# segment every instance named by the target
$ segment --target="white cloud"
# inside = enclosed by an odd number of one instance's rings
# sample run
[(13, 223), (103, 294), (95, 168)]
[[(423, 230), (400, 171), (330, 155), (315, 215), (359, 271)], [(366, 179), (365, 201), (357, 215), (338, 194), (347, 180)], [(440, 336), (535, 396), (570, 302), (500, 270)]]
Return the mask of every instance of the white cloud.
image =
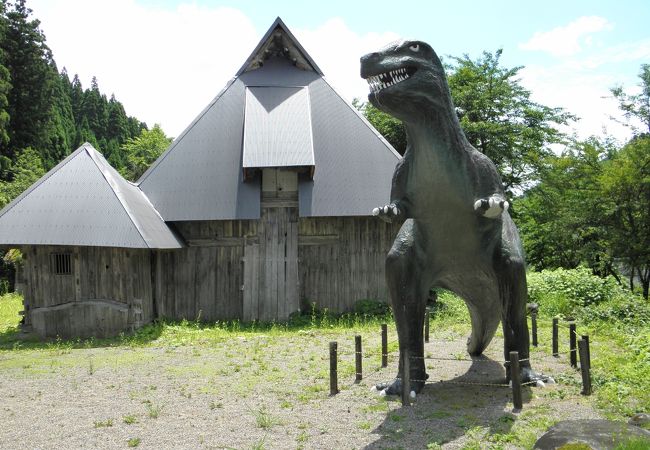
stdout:
[(569, 56), (577, 54), (582, 50), (584, 45), (588, 47), (594, 44), (592, 34), (601, 31), (610, 30), (614, 27), (604, 18), (596, 16), (583, 16), (565, 26), (555, 28), (549, 31), (543, 32), (536, 32), (531, 39), (524, 43), (519, 44), (519, 48), (523, 50), (536, 50), (549, 53), (554, 56)]
[(325, 77), (336, 90), (350, 102), (356, 97), (364, 100), (368, 92), (368, 84), (359, 76), (360, 66), (359, 60), (362, 55), (379, 49), (392, 41), (398, 39), (398, 35), (393, 32), (358, 34), (349, 29), (343, 20), (339, 18), (332, 18), (314, 30), (302, 29), (295, 29), (294, 33), (305, 49), (324, 73)]
[(622, 120), (622, 115), (615, 100), (611, 96), (609, 89), (621, 81), (613, 76), (600, 74), (590, 71), (576, 72), (570, 64), (547, 67), (532, 65), (522, 69), (520, 73), (522, 85), (532, 92), (532, 100), (550, 107), (563, 107), (569, 112), (578, 116), (580, 120), (564, 131), (575, 132), (578, 137), (583, 139), (593, 135), (600, 136), (605, 132), (614, 137), (621, 142), (625, 142), (630, 136), (630, 130), (619, 123), (612, 121), (611, 116)]
[[(89, 87), (92, 76), (97, 76), (100, 89), (108, 95), (112, 93), (124, 104), (127, 114), (135, 116), (151, 125), (158, 122), (169, 135), (178, 136), (234, 75), (252, 51), (266, 29), (256, 31), (250, 19), (239, 10), (231, 8), (199, 6), (194, 2), (181, 4), (173, 10), (138, 4), (135, 0), (33, 0), (29, 3), (42, 26), (60, 69), (65, 66), (71, 76), (78, 72), (84, 87)], [(366, 52), (374, 50), (398, 37), (392, 33), (360, 35), (350, 30), (342, 20), (334, 18), (326, 21), (316, 29), (291, 29), (334, 86), (348, 101), (367, 94), (367, 85), (359, 76), (359, 57)]]

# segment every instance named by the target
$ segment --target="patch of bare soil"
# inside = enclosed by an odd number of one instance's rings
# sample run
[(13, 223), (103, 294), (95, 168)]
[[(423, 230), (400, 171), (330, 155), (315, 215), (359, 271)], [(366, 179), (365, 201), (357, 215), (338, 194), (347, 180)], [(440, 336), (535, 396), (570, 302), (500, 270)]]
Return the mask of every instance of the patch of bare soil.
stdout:
[[(511, 390), (498, 385), (504, 382), (500, 339), (495, 339), (486, 354), (486, 360), (470, 362), (453, 360), (467, 357), (464, 349), (465, 337), (440, 334), (425, 346), (427, 355), (448, 360), (428, 360), (429, 381), (412, 406), (403, 408), (397, 399), (387, 401), (369, 390), (372, 385), (395, 377), (397, 362), (394, 351), (387, 368), (380, 369), (379, 333), (364, 334), (364, 381), (354, 384), (354, 333), (327, 333), (318, 331), (277, 335), (243, 334), (215, 344), (196, 343), (160, 348), (99, 348), (72, 350), (13, 351), (0, 353), (0, 449), (120, 449), (136, 446), (143, 449), (250, 448), (284, 449), (295, 448), (323, 449), (454, 448), (480, 446), (519, 447), (512, 435), (533, 434), (529, 439), (542, 434), (546, 427), (558, 420), (601, 417), (579, 393), (578, 374), (569, 368), (565, 358), (558, 359), (533, 351), (534, 368), (558, 378), (558, 384), (544, 388), (525, 388), (523, 412), (512, 415)], [(331, 339), (339, 341), (339, 395), (329, 397), (328, 343)]]

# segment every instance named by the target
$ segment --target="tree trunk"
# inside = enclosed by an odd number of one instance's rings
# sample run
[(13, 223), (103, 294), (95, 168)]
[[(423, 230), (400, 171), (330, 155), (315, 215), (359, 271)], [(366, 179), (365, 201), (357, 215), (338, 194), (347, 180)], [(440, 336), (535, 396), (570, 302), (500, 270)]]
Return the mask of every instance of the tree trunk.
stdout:
[(644, 299), (648, 300), (649, 296), (650, 280), (650, 267), (646, 266), (642, 271), (640, 267), (637, 268), (637, 272), (642, 286), (642, 294)]

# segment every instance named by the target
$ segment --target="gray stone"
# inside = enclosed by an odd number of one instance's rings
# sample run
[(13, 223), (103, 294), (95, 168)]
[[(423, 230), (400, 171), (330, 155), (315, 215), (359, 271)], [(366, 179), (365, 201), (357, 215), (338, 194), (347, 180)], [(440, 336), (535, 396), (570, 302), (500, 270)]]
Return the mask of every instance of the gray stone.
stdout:
[(647, 430), (650, 429), (650, 414), (644, 413), (638, 413), (631, 417), (628, 423), (645, 429)]
[(636, 426), (620, 422), (616, 422), (605, 420), (573, 420), (560, 422), (549, 429), (535, 444), (534, 449), (539, 450), (546, 450), (557, 449), (567, 444), (585, 444), (589, 446), (594, 450), (607, 450), (615, 448), (617, 445), (631, 439), (645, 438), (648, 442), (648, 448), (650, 448), (650, 432), (644, 430)]

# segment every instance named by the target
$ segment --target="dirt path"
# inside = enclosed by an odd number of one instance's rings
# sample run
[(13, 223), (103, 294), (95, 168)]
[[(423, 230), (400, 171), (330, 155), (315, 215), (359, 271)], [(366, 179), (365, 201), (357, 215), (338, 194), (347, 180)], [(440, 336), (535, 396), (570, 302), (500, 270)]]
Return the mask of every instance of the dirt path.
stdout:
[[(334, 449), (435, 448), (526, 447), (550, 424), (566, 418), (598, 418), (588, 399), (579, 395), (578, 375), (565, 362), (534, 351), (535, 368), (558, 378), (559, 384), (545, 389), (525, 389), (523, 412), (513, 415), (509, 388), (455, 384), (439, 380), (502, 384), (504, 373), (500, 355), (502, 343), (496, 338), (487, 352), (487, 362), (429, 361), (430, 381), (413, 406), (404, 409), (398, 401), (388, 401), (370, 392), (370, 385), (394, 377), (397, 360), (392, 356), (387, 369), (380, 369), (378, 332), (364, 334), (364, 348), (374, 353), (364, 358), (364, 381), (354, 385), (354, 332), (329, 334), (317, 331), (275, 335), (243, 334), (218, 343), (199, 342), (166, 347), (65, 349), (0, 352), (0, 449), (126, 448), (130, 445), (148, 449), (185, 448), (287, 449), (292, 448)], [(448, 358), (465, 357), (463, 335), (441, 334), (425, 347), (428, 355)], [(338, 339), (341, 356), (339, 394), (329, 398), (327, 342)]]

